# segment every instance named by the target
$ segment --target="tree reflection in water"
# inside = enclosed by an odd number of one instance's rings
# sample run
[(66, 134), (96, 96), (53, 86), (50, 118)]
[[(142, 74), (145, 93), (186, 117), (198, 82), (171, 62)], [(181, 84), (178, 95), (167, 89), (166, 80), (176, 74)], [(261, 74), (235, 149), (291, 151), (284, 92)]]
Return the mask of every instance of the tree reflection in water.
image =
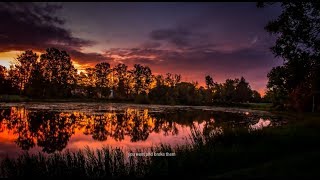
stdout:
[[(36, 146), (41, 147), (43, 152), (50, 153), (63, 150), (67, 145), (72, 135), (79, 131), (97, 141), (106, 141), (111, 138), (119, 142), (123, 141), (127, 136), (133, 142), (146, 141), (151, 133), (161, 134), (164, 136), (177, 136), (183, 127), (190, 128), (195, 124), (200, 124), (204, 135), (211, 135), (217, 133), (222, 133), (221, 122), (229, 122), (225, 120), (239, 118), (239, 116), (222, 114), (214, 114), (202, 111), (181, 111), (149, 112), (147, 108), (143, 110), (139, 109), (128, 108), (123, 111), (118, 111), (112, 110), (101, 114), (78, 112), (68, 112), (37, 110), (28, 110), (23, 107), (12, 107), (9, 109), (0, 110), (0, 132), (8, 131), (16, 136), (15, 143), (23, 150), (28, 150)], [(219, 121), (218, 125), (215, 121)]]
[[(145, 141), (151, 132), (159, 133), (163, 132), (165, 136), (173, 135), (178, 135), (179, 131), (177, 126), (178, 124), (190, 127), (197, 116), (183, 120), (177, 118), (175, 113), (149, 113), (148, 109), (142, 110), (128, 108), (123, 112), (108, 112), (101, 114), (91, 114), (80, 112), (65, 112), (38, 110), (34, 111), (25, 109), (24, 107), (12, 107), (9, 109), (0, 110), (0, 118), (1, 132), (5, 131), (9, 131), (17, 137), (15, 143), (23, 150), (28, 150), (36, 145), (42, 148), (42, 152), (51, 153), (63, 150), (74, 133), (76, 129), (82, 132), (86, 135), (90, 135), (94, 140), (101, 141), (105, 141), (110, 137), (117, 141), (122, 141), (126, 136), (130, 137), (130, 142)], [(177, 119), (179, 123), (175, 122)]]

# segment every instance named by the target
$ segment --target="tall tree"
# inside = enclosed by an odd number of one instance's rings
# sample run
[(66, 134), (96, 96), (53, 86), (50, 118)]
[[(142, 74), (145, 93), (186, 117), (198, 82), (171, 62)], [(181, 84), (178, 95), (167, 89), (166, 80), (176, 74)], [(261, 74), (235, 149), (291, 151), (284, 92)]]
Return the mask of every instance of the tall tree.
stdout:
[(129, 89), (129, 82), (127, 66), (124, 64), (118, 64), (115, 68), (114, 66), (115, 72), (115, 76), (116, 76), (118, 80), (117, 93), (122, 97), (128, 97)]
[[(284, 62), (283, 68), (285, 69), (286, 75), (283, 80), (286, 85), (285, 89), (289, 98), (289, 103), (294, 106), (295, 109), (304, 110), (310, 109), (312, 96), (316, 95), (319, 100), (320, 86), (320, 35), (320, 3), (317, 1), (310, 1), (306, 2), (302, 1), (287, 1), (279, 3), (283, 10), (281, 15), (275, 20), (270, 21), (266, 26), (265, 29), (270, 33), (277, 36), (276, 44), (270, 50), (277, 56), (283, 58)], [(264, 7), (266, 3), (258, 3), (258, 7)], [(274, 4), (268, 2), (267, 5)], [(274, 92), (276, 90), (270, 90)]]
[(167, 73), (166, 75), (165, 82), (168, 86), (173, 87), (178, 83), (179, 83), (181, 79), (181, 75), (177, 74), (174, 74), (174, 75), (170, 73)]
[(18, 75), (19, 86), (20, 94), (24, 94), (23, 93), (25, 89), (25, 85), (28, 83), (32, 70), (36, 63), (39, 56), (31, 50), (28, 50), (19, 55), (18, 56), (16, 59), (15, 65), (14, 65), (17, 71)]
[(40, 65), (43, 71), (43, 75), (44, 75), (47, 86), (46, 87), (45, 92), (47, 96), (58, 97), (69, 97), (72, 95), (71, 92), (74, 87), (76, 83), (76, 75), (77, 71), (74, 67), (72, 63), (71, 58), (66, 51), (61, 51), (55, 48), (48, 48), (45, 54), (40, 55)]
[(4, 66), (0, 65), (0, 88), (1, 86), (0, 90), (0, 94), (11, 94), (15, 92), (11, 82), (9, 78), (8, 80), (8, 74), (7, 70)]
[(205, 103), (207, 104), (211, 104), (213, 101), (214, 94), (214, 90), (215, 84), (212, 77), (209, 75), (205, 76), (205, 78), (206, 90), (203, 90), (202, 92), (204, 100)]
[(174, 87), (168, 87), (170, 86), (166, 85), (165, 80), (163, 77), (163, 75), (159, 75), (155, 76), (155, 84), (156, 84), (154, 88), (150, 90), (150, 92), (148, 95), (152, 103), (163, 104), (173, 104), (177, 103), (174, 100)]
[(0, 94), (2, 94), (6, 93), (6, 88), (9, 88), (5, 86), (7, 86), (6, 75), (7, 74), (6, 69), (4, 66), (0, 65), (0, 88), (1, 86), (0, 90)]
[(239, 82), (237, 83), (235, 93), (235, 101), (240, 102), (246, 102), (251, 100), (252, 96), (252, 92), (251, 87), (250, 88), (248, 81), (247, 83), (244, 77), (241, 77)]
[(86, 73), (86, 77), (85, 82), (87, 90), (87, 96), (92, 97), (95, 95), (96, 83), (96, 79), (97, 79), (96, 75), (95, 71), (96, 72), (95, 68), (87, 68), (85, 69)]
[(17, 68), (16, 69), (14, 65), (10, 65), (10, 67), (8, 71), (8, 75), (7, 79), (10, 83), (12, 88), (13, 89), (15, 90), (14, 94), (17, 94), (21, 92), (20, 89), (20, 80), (19, 82), (20, 78), (18, 77), (20, 77), (18, 69)]
[(182, 82), (180, 83), (178, 83), (175, 88), (176, 100), (177, 103), (180, 104), (197, 105), (199, 105), (199, 98), (197, 98), (197, 92), (196, 83)]
[(252, 92), (252, 97), (251, 101), (257, 103), (261, 102), (261, 98), (262, 100), (260, 93), (258, 91), (254, 90)]
[(233, 79), (227, 79), (223, 85), (222, 94), (223, 101), (230, 102), (234, 101), (235, 99), (236, 94), (235, 93), (236, 87), (239, 81), (239, 79), (231, 80)]
[(77, 83), (76, 87), (73, 93), (73, 95), (80, 97), (87, 96), (88, 96), (87, 92), (88, 84), (88, 79), (87, 75), (83, 72), (80, 72), (80, 73), (76, 75), (76, 79)]
[(108, 84), (109, 86), (109, 81), (108, 76), (110, 72), (110, 64), (106, 62), (100, 62), (102, 63), (98, 63), (95, 67), (96, 83), (96, 87), (98, 88), (99, 92), (102, 96), (106, 96), (109, 95), (109, 89)]
[(38, 98), (43, 97), (45, 92), (43, 86), (44, 88), (46, 86), (45, 82), (46, 80), (44, 76), (43, 75), (43, 71), (41, 66), (40, 63), (35, 63), (31, 72), (31, 74), (28, 82), (26, 85), (26, 94), (29, 96)]
[(176, 84), (180, 83), (181, 79), (181, 75), (179, 74), (175, 74), (173, 78), (173, 86), (176, 86)]
[(159, 75), (155, 76), (156, 83), (156, 87), (160, 87), (159, 86), (165, 85), (165, 78), (164, 80), (163, 75)]
[(205, 81), (207, 88), (208, 89), (209, 89), (213, 88), (214, 84), (213, 78), (209, 75), (205, 76)]
[(152, 80), (152, 73), (150, 68), (146, 66), (143, 66), (139, 64), (135, 64), (134, 67), (133, 71), (134, 81), (135, 86), (134, 84), (135, 93), (138, 94), (143, 93), (147, 93), (148, 90)]
[(267, 78), (268, 76), (268, 81), (267, 86), (268, 90), (266, 94), (266, 98), (270, 101), (275, 105), (279, 107), (283, 108), (285, 103), (286, 103), (288, 96), (288, 90), (286, 78), (287, 78), (287, 72), (285, 67), (283, 66), (273, 67), (272, 70), (268, 73)]

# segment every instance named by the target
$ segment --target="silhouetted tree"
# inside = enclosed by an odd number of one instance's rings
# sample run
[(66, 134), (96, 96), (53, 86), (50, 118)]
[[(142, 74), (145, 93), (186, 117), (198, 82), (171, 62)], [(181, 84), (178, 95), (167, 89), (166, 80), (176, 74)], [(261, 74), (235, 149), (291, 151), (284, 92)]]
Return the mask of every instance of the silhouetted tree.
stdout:
[(4, 88), (7, 88), (6, 85), (7, 87), (6, 82), (6, 69), (5, 67), (0, 65), (0, 85), (1, 89), (0, 90), (0, 94), (2, 94), (6, 92), (6, 89)]
[(215, 102), (219, 102), (224, 101), (223, 98), (223, 85), (220, 83), (215, 83), (215, 85), (213, 90), (214, 94), (213, 92), (213, 97), (212, 97)]
[(276, 106), (278, 106), (278, 108), (284, 108), (284, 104), (287, 102), (288, 94), (287, 86), (286, 81), (286, 70), (284, 66), (273, 67), (272, 70), (268, 73), (267, 78), (268, 76), (268, 81), (267, 86), (268, 90), (266, 93), (266, 98), (270, 101)]
[[(311, 97), (319, 92), (320, 92), (320, 35), (319, 37), (320, 30), (319, 26), (320, 14), (320, 4), (316, 1), (303, 2), (297, 1), (287, 1), (279, 3), (283, 10), (281, 15), (275, 20), (270, 21), (265, 28), (268, 32), (277, 36), (276, 44), (270, 50), (277, 56), (283, 58), (284, 62), (283, 68), (286, 74), (282, 80), (285, 85), (285, 91), (270, 89), (273, 94), (278, 93), (286, 93), (284, 97), (289, 96), (287, 103), (290, 103), (295, 109), (304, 110), (311, 110)], [(264, 7), (267, 3), (257, 3), (258, 7)], [(278, 94), (277, 96), (282, 96), (282, 94)]]
[(14, 65), (10, 65), (10, 69), (8, 71), (8, 77), (7, 79), (10, 83), (13, 90), (14, 88), (15, 92), (13, 92), (13, 94), (17, 93), (16, 94), (20, 93), (19, 87), (20, 83), (19, 78), (20, 80), (19, 75), (19, 73), (17, 69), (17, 68), (14, 67)]
[(152, 78), (151, 77), (152, 73), (150, 68), (146, 66), (143, 66), (139, 64), (135, 64), (132, 72), (134, 77), (134, 84), (135, 93), (138, 94), (143, 93), (141, 92), (147, 93), (148, 89), (149, 91), (149, 86), (151, 83)]
[(161, 104), (176, 104), (175, 100), (174, 99), (174, 89), (170, 88), (170, 87), (163, 84), (158, 84), (155, 88), (151, 89), (148, 95), (152, 103)]
[(48, 48), (45, 54), (40, 55), (40, 65), (43, 71), (43, 77), (44, 75), (46, 85), (44, 89), (46, 96), (53, 97), (69, 97), (72, 95), (71, 92), (74, 87), (76, 83), (76, 75), (77, 71), (74, 67), (72, 63), (71, 59), (69, 55), (66, 51), (61, 51), (55, 48)]
[(176, 102), (179, 104), (198, 105), (200, 105), (198, 97), (197, 99), (197, 94), (196, 85), (195, 83), (183, 82), (179, 83), (178, 83), (175, 88), (176, 97)]
[(231, 80), (233, 79), (227, 79), (223, 85), (222, 92), (222, 99), (227, 102), (231, 102), (234, 101), (236, 95), (235, 94), (236, 87), (239, 81), (239, 79)]
[(124, 97), (128, 98), (130, 85), (129, 84), (130, 82), (128, 76), (129, 75), (128, 73), (127, 66), (124, 64), (118, 64), (115, 68), (114, 66), (115, 71), (115, 75), (118, 79), (117, 93), (119, 97)]
[(206, 104), (210, 104), (212, 103), (214, 98), (214, 94), (218, 92), (215, 91), (217, 91), (216, 86), (217, 85), (213, 80), (213, 78), (209, 75), (208, 75), (204, 77), (206, 78), (205, 79), (206, 89), (207, 87), (206, 91), (203, 92), (204, 100), (204, 101)]
[(98, 63), (95, 67), (96, 82), (96, 86), (98, 89), (101, 96), (105, 96), (109, 95), (109, 92), (110, 90), (108, 86), (109, 84), (109, 79), (107, 78), (110, 72), (110, 64), (106, 62), (101, 62), (103, 63)]
[(8, 78), (8, 73), (5, 67), (0, 65), (0, 94), (14, 94), (16, 92), (10, 80), (10, 78)]
[(209, 89), (213, 88), (214, 84), (214, 82), (211, 76), (207, 75), (206, 77), (205, 75), (205, 84), (206, 82), (207, 89)]
[(176, 74), (172, 75), (171, 73), (167, 73), (166, 76), (165, 81), (166, 85), (171, 86), (169, 87), (173, 87), (178, 83), (179, 83), (181, 79), (181, 75)]
[(38, 57), (38, 55), (31, 50), (28, 50), (23, 53), (17, 56), (15, 64), (14, 66), (17, 71), (18, 75), (19, 86), (20, 94), (23, 94), (24, 89), (25, 91), (25, 86), (28, 82), (31, 75), (31, 73), (37, 61)]
[[(238, 79), (227, 79), (225, 83), (221, 84), (214, 82), (211, 76), (205, 76), (206, 88), (199, 86), (198, 82), (181, 82), (181, 75), (168, 73), (165, 76), (161, 75), (153, 75), (150, 68), (136, 63), (130, 71), (125, 64), (119, 64), (112, 68), (109, 63), (105, 62), (99, 63), (93, 68), (86, 68), (85, 71), (78, 74), (72, 63), (71, 58), (65, 51), (61, 51), (55, 48), (48, 48), (45, 53), (40, 55), (40, 61), (37, 60), (37, 55), (31, 51), (27, 51), (17, 57), (19, 63), (12, 65), (8, 71), (3, 67), (0, 68), (0, 83), (6, 90), (0, 91), (0, 93), (9, 93), (16, 94), (15, 89), (23, 90), (28, 96), (37, 98), (44, 97), (48, 98), (65, 97), (109, 97), (111, 90), (114, 90), (115, 98), (122, 99), (133, 100), (138, 103), (148, 103), (173, 104), (206, 105), (211, 105), (215, 102), (238, 102), (255, 101), (249, 84), (244, 78)], [(295, 87), (294, 81), (286, 80), (287, 87)], [(295, 93), (299, 92), (304, 88), (300, 88), (300, 91), (294, 91)], [(274, 82), (270, 82), (271, 87)], [(294, 63), (292, 66), (297, 67)], [(3, 85), (7, 82), (7, 86)], [(296, 80), (296, 77), (291, 78)]]
[(252, 91), (250, 87), (248, 82), (246, 82), (246, 80), (242, 77), (241, 77), (239, 82), (237, 83), (235, 93), (235, 99), (233, 99), (237, 102), (246, 102), (250, 100), (251, 100), (252, 96)]
[(40, 64), (39, 63), (35, 63), (33, 66), (29, 80), (27, 84), (26, 85), (26, 94), (32, 97), (34, 97), (38, 98), (43, 97), (45, 92), (43, 87), (47, 86), (46, 85), (46, 80), (44, 76), (43, 75), (43, 71)]
[(97, 79), (96, 75), (95, 70), (96, 72), (95, 68), (87, 68), (85, 69), (86, 73), (86, 77), (84, 77), (85, 79), (85, 84), (87, 92), (87, 97), (94, 97), (96, 94), (96, 77)]
[(251, 101), (257, 103), (261, 102), (262, 100), (261, 96), (259, 92), (255, 90), (253, 90), (252, 93), (252, 97)]
[(155, 76), (156, 83), (156, 87), (163, 86), (161, 85), (165, 85), (165, 81), (163, 77), (163, 75), (159, 75)]
[(86, 81), (88, 80), (87, 76), (84, 72), (80, 72), (80, 73), (76, 75), (76, 80), (77, 84), (76, 87), (73, 92), (73, 96), (79, 97), (83, 97), (85, 96), (89, 97), (89, 95), (87, 93), (88, 82)]

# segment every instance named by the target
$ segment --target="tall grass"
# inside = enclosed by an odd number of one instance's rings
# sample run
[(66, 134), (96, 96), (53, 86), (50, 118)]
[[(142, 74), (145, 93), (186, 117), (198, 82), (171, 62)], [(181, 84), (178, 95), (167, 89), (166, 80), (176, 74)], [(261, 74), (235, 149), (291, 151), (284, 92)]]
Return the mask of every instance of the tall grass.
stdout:
[[(235, 129), (225, 130), (223, 134), (217, 133), (206, 134), (195, 128), (191, 131), (189, 143), (175, 147), (163, 144), (146, 149), (141, 149), (125, 151), (119, 148), (115, 148), (105, 147), (101, 149), (94, 150), (87, 148), (74, 152), (67, 151), (62, 153), (57, 153), (49, 155), (25, 153), (16, 158), (8, 158), (2, 159), (0, 166), (0, 173), (1, 177), (84, 177), (96, 178), (117, 177), (132, 177), (173, 176), (177, 175), (181, 177), (186, 176), (214, 176), (233, 172), (238, 169), (260, 167), (263, 163), (276, 161), (277, 162), (282, 159), (300, 159), (298, 158), (293, 158), (297, 155), (313, 153), (313, 159), (316, 153), (320, 148), (317, 146), (320, 135), (318, 130), (320, 126), (318, 122), (311, 123), (298, 123), (282, 127), (272, 128), (268, 128), (258, 131), (252, 131), (250, 132), (246, 129)], [(151, 152), (175, 153), (177, 156), (132, 156), (128, 157), (128, 153), (146, 153)], [(286, 169), (288, 166), (278, 168)], [(240, 172), (250, 172), (247, 170)], [(319, 160), (320, 156), (316, 154)], [(268, 174), (273, 172), (264, 172)], [(290, 172), (291, 175), (296, 172)]]

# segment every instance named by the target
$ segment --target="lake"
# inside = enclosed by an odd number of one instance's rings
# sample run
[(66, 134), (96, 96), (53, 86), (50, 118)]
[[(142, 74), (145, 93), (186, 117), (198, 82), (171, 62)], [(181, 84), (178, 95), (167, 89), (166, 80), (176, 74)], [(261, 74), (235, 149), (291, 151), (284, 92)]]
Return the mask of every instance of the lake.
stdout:
[(208, 133), (222, 133), (227, 128), (246, 128), (249, 130), (258, 130), (265, 127), (272, 126), (278, 126), (286, 122), (283, 118), (269, 112), (235, 108), (228, 108), (201, 106), (176, 106), (154, 105), (146, 105), (111, 103), (33, 103), (0, 103), (0, 157), (9, 156), (15, 157), (20, 153), (24, 151), (35, 153), (40, 151), (48, 154), (68, 149), (72, 151), (88, 147), (94, 149), (106, 146), (117, 147), (121, 147), (125, 149), (145, 148), (163, 143), (173, 145), (184, 144), (190, 141), (189, 135), (192, 128), (198, 128), (202, 131)]

